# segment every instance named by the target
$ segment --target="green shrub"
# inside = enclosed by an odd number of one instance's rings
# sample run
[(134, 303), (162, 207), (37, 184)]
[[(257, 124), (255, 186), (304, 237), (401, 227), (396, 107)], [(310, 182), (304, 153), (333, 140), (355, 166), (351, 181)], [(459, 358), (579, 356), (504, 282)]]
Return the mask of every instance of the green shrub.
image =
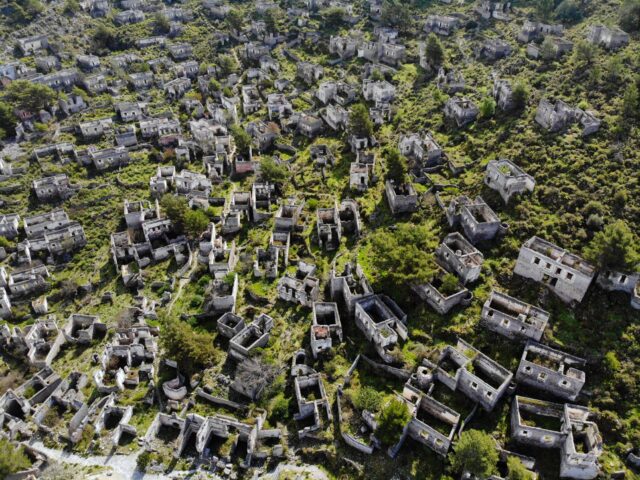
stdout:
[(375, 433), (376, 437), (385, 445), (393, 445), (398, 441), (404, 428), (411, 419), (411, 415), (405, 402), (395, 398), (393, 398), (390, 402), (383, 407), (378, 419), (378, 426)]
[(367, 410), (371, 412), (376, 412), (380, 409), (383, 397), (381, 393), (370, 387), (361, 387), (357, 392), (353, 400), (355, 406), (360, 410)]

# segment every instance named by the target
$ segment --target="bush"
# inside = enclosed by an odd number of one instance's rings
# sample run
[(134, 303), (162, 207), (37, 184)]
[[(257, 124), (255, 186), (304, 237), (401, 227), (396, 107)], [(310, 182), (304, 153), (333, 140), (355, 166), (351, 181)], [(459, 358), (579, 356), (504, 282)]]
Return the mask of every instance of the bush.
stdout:
[(451, 295), (457, 292), (459, 283), (458, 279), (453, 273), (447, 273), (443, 276), (440, 288), (440, 292), (446, 296)]
[(494, 99), (490, 97), (485, 97), (480, 103), (479, 108), (480, 118), (488, 118), (492, 117), (495, 113), (496, 103)]
[(272, 419), (281, 421), (286, 420), (289, 418), (290, 399), (284, 395), (284, 393), (280, 392), (272, 399), (270, 407), (270, 415)]
[(138, 456), (136, 460), (136, 464), (137, 468), (140, 472), (145, 473), (151, 461), (152, 457), (151, 453), (149, 451), (145, 450), (138, 455)]
[(494, 440), (490, 435), (478, 430), (467, 430), (462, 433), (456, 445), (450, 459), (452, 469), (456, 472), (468, 472), (479, 478), (486, 478), (493, 474), (497, 471), (498, 454)]
[(404, 428), (411, 419), (411, 415), (405, 402), (395, 398), (393, 398), (383, 409), (378, 418), (378, 426), (375, 432), (376, 437), (385, 445), (392, 445), (397, 442)]
[(557, 19), (563, 22), (572, 23), (577, 22), (581, 20), (583, 15), (579, 3), (575, 0), (564, 0), (556, 7), (555, 11), (555, 15)]
[(268, 182), (279, 184), (284, 183), (289, 177), (289, 171), (285, 165), (278, 163), (271, 157), (265, 157), (260, 163), (260, 172), (263, 179)]
[(204, 300), (202, 296), (198, 295), (194, 295), (191, 299), (190, 302), (190, 306), (193, 308), (197, 308), (201, 306)]
[(6, 438), (0, 436), (0, 451), (2, 451), (2, 455), (0, 455), (0, 478), (4, 478), (19, 471), (27, 469), (31, 466), (31, 462), (24, 452), (23, 446), (18, 447), (13, 444)]
[(354, 406), (360, 410), (367, 410), (371, 412), (376, 412), (380, 409), (382, 402), (382, 394), (370, 387), (361, 387), (357, 392), (353, 400)]
[(519, 82), (514, 85), (512, 93), (512, 98), (514, 105), (515, 109), (521, 109), (525, 107), (528, 100), (529, 94), (527, 87), (523, 82)]
[(510, 456), (507, 459), (507, 465), (508, 471), (507, 480), (530, 480), (534, 478), (532, 473), (526, 469), (521, 460), (518, 457)]
[(621, 7), (619, 24), (622, 29), (629, 33), (635, 32), (640, 29), (640, 0), (625, 0)]

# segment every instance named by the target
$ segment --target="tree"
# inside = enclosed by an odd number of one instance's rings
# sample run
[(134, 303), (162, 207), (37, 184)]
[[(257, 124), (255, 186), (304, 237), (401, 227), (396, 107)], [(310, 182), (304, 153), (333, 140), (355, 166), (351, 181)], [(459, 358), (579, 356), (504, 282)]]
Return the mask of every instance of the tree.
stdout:
[(13, 137), (15, 134), (15, 127), (17, 120), (13, 112), (11, 105), (4, 101), (0, 101), (0, 139), (4, 139), (6, 137)]
[(550, 19), (551, 15), (554, 10), (555, 4), (554, 0), (537, 0), (536, 5), (536, 10), (538, 15), (541, 19), (546, 20)]
[(407, 160), (396, 147), (386, 146), (383, 152), (383, 155), (387, 162), (387, 178), (398, 183), (405, 183), (408, 172)]
[(381, 81), (385, 80), (385, 78), (382, 72), (377, 68), (375, 68), (371, 73), (371, 77), (370, 75), (371, 80), (376, 81)]
[(230, 128), (231, 133), (235, 143), (237, 150), (242, 154), (248, 154), (249, 150), (251, 146), (252, 142), (251, 136), (241, 127), (237, 125), (232, 125)]
[(488, 118), (492, 117), (495, 113), (496, 103), (494, 99), (490, 97), (484, 97), (480, 103), (479, 108), (480, 118)]
[(164, 351), (166, 357), (173, 359), (178, 363), (181, 371), (189, 374), (200, 368), (212, 365), (218, 360), (219, 355), (213, 344), (215, 337), (211, 333), (196, 331), (187, 323), (174, 318), (165, 318), (160, 333), (160, 344)]
[(457, 292), (459, 289), (459, 283), (458, 279), (455, 274), (450, 273), (446, 273), (442, 278), (440, 288), (439, 287), (440, 292), (447, 296)]
[(439, 231), (434, 221), (429, 221), (422, 224), (404, 223), (398, 224), (396, 230), (386, 229), (378, 229), (370, 236), (367, 254), (371, 267), (368, 273), (375, 286), (390, 292), (396, 292), (401, 295), (407, 295), (411, 286), (415, 284), (423, 284), (429, 281), (436, 270), (432, 253), (439, 243), (438, 238)]
[(2, 451), (2, 455), (0, 455), (0, 478), (4, 478), (15, 473), (26, 469), (30, 467), (31, 463), (24, 451), (22, 446), (17, 447), (6, 438), (0, 436), (0, 451)]
[(63, 9), (63, 13), (67, 14), (68, 15), (73, 15), (80, 11), (80, 5), (78, 1), (79, 0), (66, 0)]
[(596, 55), (596, 51), (594, 46), (590, 43), (586, 41), (578, 41), (575, 47), (574, 54), (574, 58), (577, 64), (585, 64), (589, 65), (593, 63)]
[(622, 78), (624, 71), (624, 64), (621, 55), (614, 55), (609, 58), (606, 64), (606, 72), (609, 82), (616, 82)]
[(156, 12), (154, 19), (154, 23), (156, 31), (161, 34), (165, 34), (169, 32), (171, 27), (170, 23), (167, 17), (161, 12)]
[(242, 29), (244, 22), (244, 16), (240, 10), (236, 9), (231, 9), (226, 16), (225, 20), (228, 26), (234, 31), (239, 31)]
[(608, 225), (606, 225), (604, 229), (596, 234), (590, 243), (586, 248), (584, 254), (586, 259), (595, 264), (599, 269), (606, 270), (611, 270), (623, 272), (630, 272), (635, 271), (640, 261), (640, 253), (637, 246), (637, 238), (624, 220), (618, 220)]
[(187, 213), (190, 209), (186, 199), (187, 198), (169, 194), (165, 194), (161, 199), (160, 204), (167, 216), (173, 223), (177, 230), (182, 231), (184, 228), (185, 218)]
[(508, 471), (507, 480), (532, 480), (534, 475), (528, 470), (526, 468), (518, 457), (512, 456), (507, 457), (507, 465)]
[(529, 96), (528, 87), (522, 82), (517, 82), (514, 86), (512, 93), (512, 98), (515, 109), (521, 109), (525, 107)]
[(382, 6), (381, 15), (381, 21), (384, 25), (398, 28), (399, 30), (406, 31), (411, 27), (412, 21), (412, 17), (411, 12), (407, 3), (399, 0), (385, 0)]
[(452, 468), (455, 472), (468, 472), (479, 478), (486, 478), (495, 473), (499, 456), (493, 439), (490, 435), (478, 430), (467, 430), (462, 433), (455, 447), (450, 459)]
[(540, 56), (545, 60), (553, 60), (556, 56), (556, 51), (554, 42), (551, 37), (546, 37), (542, 43), (540, 47)]
[(205, 213), (201, 210), (195, 210), (189, 209), (184, 216), (184, 232), (192, 239), (196, 239), (206, 230), (209, 225), (209, 219)]
[(283, 18), (283, 13), (281, 9), (277, 7), (267, 9), (264, 15), (264, 19), (267, 30), (271, 32), (278, 32), (278, 27), (279, 19)]
[(107, 27), (106, 25), (100, 24), (93, 33), (92, 38), (93, 47), (98, 51), (105, 50), (117, 50), (118, 46), (117, 33), (113, 27)]
[(373, 123), (369, 115), (369, 111), (365, 105), (360, 103), (353, 106), (349, 115), (349, 133), (358, 137), (370, 137), (373, 133)]
[(260, 163), (260, 170), (262, 178), (267, 181), (272, 183), (281, 184), (285, 182), (289, 177), (289, 172), (286, 166), (277, 162), (271, 157), (265, 157)]
[(575, 0), (564, 0), (556, 7), (555, 12), (555, 16), (558, 20), (569, 23), (573, 23), (577, 22), (582, 19), (583, 15), (579, 3)]
[(30, 82), (26, 80), (15, 80), (8, 85), (5, 95), (5, 100), (18, 109), (36, 112), (47, 107), (52, 104), (57, 97), (57, 93), (51, 88), (45, 85)]
[(326, 9), (322, 12), (322, 16), (324, 20), (325, 25), (330, 28), (336, 28), (340, 26), (344, 23), (344, 18), (346, 14), (345, 9), (338, 7), (331, 7)]
[(621, 7), (620, 12), (619, 24), (622, 29), (629, 33), (635, 32), (640, 30), (640, 0), (625, 0)]
[(10, 20), (15, 23), (26, 23), (35, 19), (44, 9), (42, 3), (38, 0), (16, 0), (8, 2), (5, 11)]
[(429, 64), (433, 67), (439, 67), (443, 63), (444, 59), (444, 50), (442, 45), (440, 41), (434, 33), (430, 33), (427, 39), (425, 46), (425, 52), (426, 58)]
[(625, 91), (623, 99), (623, 115), (628, 119), (637, 119), (640, 108), (640, 94), (637, 86), (635, 82), (632, 82)]
[(238, 70), (239, 66), (237, 62), (233, 56), (225, 54), (218, 56), (217, 65), (219, 69), (222, 76), (227, 76), (234, 73)]
[(397, 442), (404, 428), (411, 418), (411, 415), (405, 402), (394, 398), (383, 407), (378, 419), (378, 426), (375, 432), (376, 438), (386, 445), (392, 445)]

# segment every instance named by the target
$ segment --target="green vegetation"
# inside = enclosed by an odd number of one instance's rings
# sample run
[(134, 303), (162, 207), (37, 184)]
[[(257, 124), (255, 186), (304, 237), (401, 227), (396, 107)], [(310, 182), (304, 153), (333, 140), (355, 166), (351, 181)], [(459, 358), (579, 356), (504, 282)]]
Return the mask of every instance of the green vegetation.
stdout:
[(390, 446), (396, 443), (399, 439), (404, 428), (409, 421), (411, 417), (407, 404), (399, 399), (393, 398), (383, 407), (378, 419), (378, 427), (375, 433), (377, 438), (384, 444)]
[(436, 68), (440, 66), (445, 60), (445, 54), (444, 49), (440, 41), (434, 33), (430, 33), (426, 40), (425, 49), (425, 55), (427, 60), (432, 67)]
[(406, 157), (403, 156), (397, 148), (389, 146), (383, 151), (383, 155), (387, 163), (387, 178), (398, 183), (402, 183), (406, 182), (408, 173), (408, 165)]
[(526, 469), (521, 460), (518, 457), (510, 456), (507, 459), (507, 467), (508, 471), (507, 480), (532, 480), (534, 477), (530, 471)]
[(640, 261), (640, 253), (638, 250), (638, 240), (625, 222), (621, 220), (618, 220), (605, 227), (602, 231), (597, 233), (591, 242), (585, 250), (585, 257), (596, 265), (599, 269), (626, 272), (635, 271)]
[(368, 109), (364, 104), (360, 103), (353, 106), (350, 112), (349, 119), (349, 132), (353, 135), (360, 137), (370, 137), (373, 133), (373, 123), (370, 118)]
[(166, 354), (166, 357), (177, 361), (182, 371), (189, 373), (194, 372), (203, 367), (209, 366), (216, 362), (219, 355), (213, 344), (214, 337), (211, 334), (194, 330), (190, 325), (179, 320), (168, 317), (163, 320), (160, 338), (160, 343)]
[(619, 24), (622, 29), (629, 33), (637, 32), (640, 28), (640, 0), (625, 0), (620, 10)]
[(274, 184), (281, 184), (288, 180), (290, 176), (289, 172), (286, 166), (276, 162), (273, 157), (264, 157), (260, 164), (260, 172), (263, 179)]
[(435, 266), (432, 253), (438, 244), (438, 231), (432, 221), (418, 225), (406, 223), (399, 224), (395, 230), (375, 230), (368, 239), (369, 245), (368, 250), (370, 265), (370, 278), (376, 286), (384, 291), (391, 291), (407, 295), (411, 285), (424, 283), (429, 281), (435, 271)]
[[(36, 113), (40, 110), (50, 106), (59, 95), (53, 89), (47, 86), (34, 83), (24, 80), (15, 80), (9, 85), (5, 92), (4, 99), (18, 109)], [(6, 113), (2, 113), (2, 118), (4, 121)]]
[(3, 453), (0, 456), (0, 477), (4, 478), (9, 475), (31, 467), (31, 463), (24, 451), (23, 447), (17, 447), (6, 438), (0, 436), (0, 449)]
[(451, 467), (453, 471), (459, 473), (468, 472), (479, 478), (486, 478), (497, 472), (498, 453), (494, 439), (486, 433), (478, 430), (466, 430), (461, 434), (460, 438), (454, 446), (454, 450), (450, 457)]

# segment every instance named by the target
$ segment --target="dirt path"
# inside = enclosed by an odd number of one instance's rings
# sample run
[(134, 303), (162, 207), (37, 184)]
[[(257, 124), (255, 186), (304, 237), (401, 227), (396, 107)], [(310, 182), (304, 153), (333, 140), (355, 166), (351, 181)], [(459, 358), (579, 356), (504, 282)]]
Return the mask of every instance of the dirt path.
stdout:
[(176, 301), (180, 296), (182, 292), (183, 288), (190, 280), (192, 274), (198, 266), (198, 256), (197, 247), (194, 247), (194, 250), (191, 256), (190, 269), (179, 279), (178, 286), (172, 298), (171, 302), (168, 307), (167, 312), (171, 312), (174, 305)]

